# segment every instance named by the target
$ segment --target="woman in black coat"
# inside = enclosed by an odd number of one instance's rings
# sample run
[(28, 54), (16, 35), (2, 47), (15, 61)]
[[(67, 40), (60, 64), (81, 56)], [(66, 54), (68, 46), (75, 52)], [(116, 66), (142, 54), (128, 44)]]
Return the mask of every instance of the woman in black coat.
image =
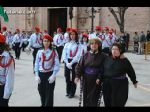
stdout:
[[(81, 81), (81, 86), (83, 86), (83, 106), (86, 107), (95, 107), (99, 106), (98, 104), (99, 94), (100, 96), (101, 84), (98, 82), (101, 80), (101, 76), (102, 72), (103, 72), (101, 67), (102, 67), (104, 60), (106, 56), (105, 54), (101, 52), (101, 44), (99, 39), (97, 38), (92, 38), (94, 39), (90, 39), (90, 51), (89, 51), (84, 55), (81, 58), (78, 64), (77, 65), (75, 70), (76, 74), (75, 82), (77, 83), (79, 79), (84, 79), (82, 80)], [(80, 94), (82, 94), (81, 92)]]
[(128, 98), (128, 94), (129, 84), (127, 76), (128, 74), (128, 76), (132, 82), (135, 88), (137, 87), (137, 83), (136, 76), (135, 72), (129, 60), (125, 57), (122, 57), (121, 59), (122, 52), (120, 44), (113, 44), (111, 51), (111, 53), (112, 55), (107, 57), (104, 62), (104, 66), (103, 81), (103, 90), (104, 102), (105, 106), (125, 106), (126, 103)]

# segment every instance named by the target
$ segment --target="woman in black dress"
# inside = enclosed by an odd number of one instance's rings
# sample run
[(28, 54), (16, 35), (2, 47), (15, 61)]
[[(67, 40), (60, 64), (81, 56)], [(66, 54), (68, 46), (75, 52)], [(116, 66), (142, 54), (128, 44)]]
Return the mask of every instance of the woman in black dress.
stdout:
[(104, 66), (103, 83), (103, 88), (104, 102), (105, 106), (125, 106), (126, 103), (128, 98), (128, 94), (129, 84), (127, 76), (128, 74), (128, 76), (132, 82), (135, 88), (137, 87), (137, 83), (136, 76), (135, 72), (130, 62), (127, 58), (123, 57), (121, 59), (122, 52), (120, 44), (116, 44), (118, 43), (114, 44), (113, 45), (111, 50), (111, 54), (113, 55), (107, 57), (104, 62)]
[(85, 107), (95, 107), (99, 106), (97, 105), (101, 88), (101, 84), (98, 82), (101, 80), (102, 68), (101, 69), (104, 60), (106, 56), (101, 51), (101, 44), (99, 39), (97, 38), (92, 38), (94, 39), (90, 39), (90, 51), (87, 51), (87, 53), (81, 57), (81, 58), (78, 64), (77, 65), (75, 70), (76, 74), (75, 82), (77, 83), (80, 78), (84, 79), (83, 80), (83, 82), (81, 80), (81, 83), (83, 83), (83, 105)]

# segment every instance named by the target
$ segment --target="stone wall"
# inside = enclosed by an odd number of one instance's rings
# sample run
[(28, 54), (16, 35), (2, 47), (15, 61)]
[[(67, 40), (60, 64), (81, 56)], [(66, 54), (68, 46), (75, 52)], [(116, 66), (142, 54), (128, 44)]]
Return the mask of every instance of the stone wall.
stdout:
[[(2, 18), (1, 20), (2, 26), (5, 25), (8, 27), (8, 30), (14, 30), (14, 28), (19, 28), (22, 30), (33, 30), (33, 28), (36, 24), (37, 25), (42, 29), (40, 30), (48, 29), (48, 9), (53, 8), (62, 8), (60, 7), (28, 7), (4, 7), (6, 11), (7, 10), (8, 11), (9, 21), (8, 23), (4, 22)], [(129, 7), (126, 12), (125, 17), (125, 31), (129, 32), (132, 38), (134, 32), (137, 31), (137, 32), (144, 31), (145, 34), (146, 32), (146, 31), (150, 29), (150, 8), (148, 7)], [(86, 13), (85, 14), (85, 10), (88, 8), (86, 7), (74, 7), (73, 14), (74, 15), (73, 20), (73, 27), (78, 29), (79, 30), (83, 31), (86, 30), (91, 30), (91, 21), (90, 14)], [(95, 14), (94, 23), (94, 27), (99, 25), (99, 26), (103, 27), (104, 26), (108, 26), (112, 28), (115, 28), (117, 32), (118, 35), (119, 33), (119, 28), (114, 18), (110, 12), (109, 13), (108, 7), (95, 7), (93, 8), (97, 9), (101, 8), (101, 12)], [(33, 10), (35, 11), (35, 13), (31, 12), (30, 14), (26, 15), (22, 13), (17, 13), (15, 14), (9, 13), (10, 9), (12, 11), (25, 11), (27, 12)], [(70, 27), (69, 12), (67, 12), (68, 14), (67, 26)], [(64, 8), (68, 8), (69, 10), (69, 6)], [(88, 9), (90, 11), (91, 6)]]

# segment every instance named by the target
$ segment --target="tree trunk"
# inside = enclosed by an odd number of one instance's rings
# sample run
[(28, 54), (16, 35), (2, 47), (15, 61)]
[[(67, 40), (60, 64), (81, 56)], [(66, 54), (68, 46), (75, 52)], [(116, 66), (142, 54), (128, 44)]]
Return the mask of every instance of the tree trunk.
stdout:
[(124, 25), (122, 24), (118, 27), (120, 28), (120, 32), (124, 32)]
[[(118, 7), (116, 12), (115, 10), (114, 12), (114, 9), (110, 7), (108, 7), (109, 11), (111, 12), (115, 19), (119, 27), (120, 31), (120, 32), (124, 32), (124, 23), (125, 25), (124, 17), (125, 13), (128, 8), (129, 7)], [(117, 15), (118, 12), (118, 17)]]

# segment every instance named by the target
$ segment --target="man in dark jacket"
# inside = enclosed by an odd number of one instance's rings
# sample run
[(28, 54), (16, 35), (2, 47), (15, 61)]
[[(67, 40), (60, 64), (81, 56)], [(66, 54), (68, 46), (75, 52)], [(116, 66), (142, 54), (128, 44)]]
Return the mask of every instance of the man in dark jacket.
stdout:
[(143, 54), (144, 43), (146, 40), (145, 35), (143, 31), (142, 30), (138, 40), (139, 46), (138, 50), (138, 54)]
[(126, 42), (126, 50), (128, 51), (129, 44), (130, 38), (130, 37), (129, 33), (125, 32), (125, 34), (124, 34), (126, 38), (125, 44)]
[(150, 41), (150, 31), (148, 29), (146, 39), (148, 41)]

